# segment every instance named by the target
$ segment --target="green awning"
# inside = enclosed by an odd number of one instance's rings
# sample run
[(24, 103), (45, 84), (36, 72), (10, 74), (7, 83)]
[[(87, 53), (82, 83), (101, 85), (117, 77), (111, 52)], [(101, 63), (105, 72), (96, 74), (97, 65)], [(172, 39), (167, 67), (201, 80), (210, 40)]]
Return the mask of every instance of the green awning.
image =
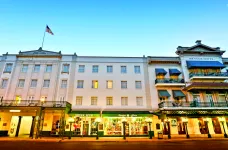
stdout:
[(174, 98), (179, 97), (185, 97), (185, 94), (180, 90), (173, 90), (173, 96)]
[(102, 117), (151, 117), (154, 115), (152, 114), (148, 111), (103, 111), (102, 113)]
[(170, 97), (171, 96), (168, 92), (167, 90), (158, 90), (158, 93), (159, 97)]
[(69, 113), (69, 115), (79, 117), (100, 117), (100, 111), (71, 111), (73, 112)]

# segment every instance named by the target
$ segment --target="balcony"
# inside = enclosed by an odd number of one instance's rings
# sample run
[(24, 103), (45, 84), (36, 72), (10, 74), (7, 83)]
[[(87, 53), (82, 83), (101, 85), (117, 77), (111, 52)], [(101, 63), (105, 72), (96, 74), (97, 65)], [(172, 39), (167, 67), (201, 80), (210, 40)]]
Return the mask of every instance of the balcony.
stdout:
[(184, 86), (185, 84), (184, 79), (177, 79), (166, 78), (162, 79), (156, 79), (155, 82), (155, 86)]
[(228, 72), (222, 72), (220, 73), (189, 73), (189, 76), (190, 80), (195, 79), (228, 79)]
[(227, 110), (228, 108), (228, 103), (226, 102), (200, 102), (194, 101), (186, 102), (180, 101), (179, 103), (172, 101), (165, 101), (167, 102), (162, 102), (158, 104), (159, 108), (162, 109), (171, 109), (169, 108), (174, 109), (200, 109), (204, 108), (209, 109), (222, 108), (226, 107)]
[(26, 100), (22, 100), (18, 101), (14, 100), (3, 100), (1, 101), (0, 102), (0, 107), (25, 107), (23, 106), (32, 107), (47, 107), (51, 108), (56, 107), (63, 107), (61, 108), (67, 107), (70, 103), (63, 101), (65, 102), (55, 101), (43, 101), (45, 102), (38, 100), (30, 100), (32, 101)]

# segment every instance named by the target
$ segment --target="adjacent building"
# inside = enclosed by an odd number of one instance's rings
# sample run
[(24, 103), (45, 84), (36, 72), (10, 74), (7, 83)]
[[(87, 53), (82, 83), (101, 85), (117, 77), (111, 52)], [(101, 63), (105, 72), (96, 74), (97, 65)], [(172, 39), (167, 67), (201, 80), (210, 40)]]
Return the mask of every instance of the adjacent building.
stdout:
[[(223, 136), (227, 130), (228, 120), (226, 117), (228, 111), (227, 98), (228, 84), (226, 81), (228, 78), (228, 59), (221, 57), (225, 51), (205, 45), (198, 40), (194, 46), (190, 47), (178, 46), (176, 51), (177, 57), (158, 57), (154, 56), (132, 57), (107, 57), (85, 56), (77, 56), (76, 53), (69, 55), (40, 49), (36, 50), (19, 52), (18, 54), (3, 54), (0, 58), (0, 76), (1, 80), (0, 91), (0, 135), (37, 137), (42, 136), (62, 136), (68, 134), (70, 129), (70, 124), (72, 126), (73, 136), (93, 136), (97, 134), (96, 118), (103, 118), (98, 127), (100, 136), (122, 136), (125, 128), (126, 136), (148, 136), (148, 131), (152, 130), (153, 135), (157, 136), (158, 132), (162, 132), (170, 136), (184, 136), (188, 134), (191, 136), (204, 136), (209, 134), (213, 136)], [(68, 118), (73, 118), (73, 123), (68, 123)], [(148, 118), (152, 119), (152, 124), (148, 124)], [(126, 121), (124, 128), (122, 121)]]

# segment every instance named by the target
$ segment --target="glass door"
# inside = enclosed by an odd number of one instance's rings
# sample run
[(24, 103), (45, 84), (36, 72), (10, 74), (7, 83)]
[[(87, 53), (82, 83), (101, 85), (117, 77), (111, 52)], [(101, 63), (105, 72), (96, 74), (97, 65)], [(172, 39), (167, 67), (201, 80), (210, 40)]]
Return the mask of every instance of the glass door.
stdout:
[(212, 121), (215, 134), (222, 134), (222, 133), (219, 120), (217, 119), (219, 118), (213, 118)]

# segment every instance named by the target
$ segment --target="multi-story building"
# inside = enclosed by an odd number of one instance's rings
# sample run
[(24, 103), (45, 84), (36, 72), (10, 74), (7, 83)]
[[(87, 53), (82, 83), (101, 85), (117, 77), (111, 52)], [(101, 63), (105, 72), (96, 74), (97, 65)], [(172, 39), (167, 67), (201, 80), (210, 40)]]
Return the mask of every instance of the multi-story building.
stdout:
[[(99, 131), (101, 136), (122, 136), (125, 128), (126, 136), (147, 136), (150, 129), (152, 129), (154, 135), (161, 131), (165, 134), (173, 136), (181, 136), (188, 133), (191, 136), (203, 136), (209, 134), (213, 136), (220, 136), (227, 131), (228, 119), (226, 119), (227, 109), (227, 99), (228, 83), (224, 82), (228, 79), (227, 69), (228, 59), (221, 57), (225, 51), (202, 44), (201, 41), (197, 41), (195, 46), (189, 47), (183, 47), (179, 46), (176, 51), (177, 57), (156, 57), (152, 56), (144, 57), (98, 57), (88, 56), (66, 55), (59, 52), (53, 52), (40, 49), (32, 51), (19, 52), (19, 54), (2, 54), (0, 62), (0, 72), (1, 82), (0, 95), (1, 99), (0, 106), (0, 133), (6, 135), (13, 136), (28, 135), (32, 137), (44, 136), (61, 135), (68, 132), (70, 128), (69, 125), (72, 125), (73, 136), (91, 136), (96, 135), (96, 118), (103, 118), (99, 125)], [(72, 124), (68, 122), (69, 117), (74, 119)], [(148, 118), (152, 119), (152, 124), (148, 124)], [(126, 121), (124, 128), (122, 121)]]

